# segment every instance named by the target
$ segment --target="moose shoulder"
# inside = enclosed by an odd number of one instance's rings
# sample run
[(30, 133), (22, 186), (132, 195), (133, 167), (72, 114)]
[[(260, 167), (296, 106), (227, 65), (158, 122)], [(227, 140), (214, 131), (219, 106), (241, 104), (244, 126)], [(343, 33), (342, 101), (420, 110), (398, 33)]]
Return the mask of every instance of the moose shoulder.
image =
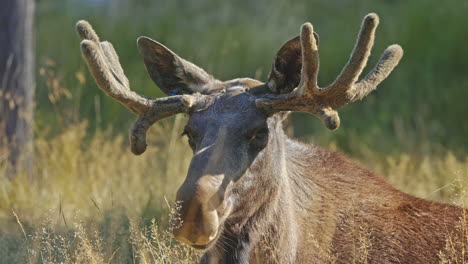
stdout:
[(395, 189), (378, 176), (356, 165), (339, 154), (294, 141), (283, 133), (282, 122), (289, 111), (305, 112), (316, 116), (330, 129), (338, 129), (340, 122), (337, 110), (368, 95), (391, 73), (403, 55), (401, 47), (395, 44), (388, 47), (375, 67), (363, 79), (358, 79), (367, 62), (374, 40), (375, 31), (379, 21), (377, 14), (369, 14), (364, 18), (354, 50), (348, 62), (334, 82), (324, 89), (317, 86), (318, 67), (318, 37), (309, 22), (303, 25), (299, 36), (286, 42), (277, 53), (268, 80), (264, 83), (247, 78), (224, 81), (217, 80), (200, 68), (183, 59), (161, 44), (146, 37), (138, 38), (138, 48), (151, 78), (169, 96), (162, 98), (148, 98), (132, 91), (113, 47), (108, 41), (101, 42), (89, 23), (81, 21), (76, 24), (81, 39), (82, 54), (99, 88), (139, 116), (129, 135), (134, 154), (142, 154), (146, 148), (145, 134), (149, 127), (158, 120), (179, 113), (186, 113), (190, 117), (184, 132), (194, 153), (186, 179), (177, 192), (181, 222), (173, 229), (176, 239), (193, 247), (206, 250), (201, 263), (398, 263), (439, 263), (447, 248), (453, 261), (463, 262), (468, 260), (467, 235), (464, 209), (457, 207), (416, 198)]

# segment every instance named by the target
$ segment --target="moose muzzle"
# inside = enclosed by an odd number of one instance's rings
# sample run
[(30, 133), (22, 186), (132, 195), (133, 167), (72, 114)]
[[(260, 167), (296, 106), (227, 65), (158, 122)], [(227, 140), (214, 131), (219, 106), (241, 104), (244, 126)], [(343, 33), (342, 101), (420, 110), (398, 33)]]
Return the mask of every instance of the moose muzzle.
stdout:
[(222, 185), (223, 175), (205, 175), (195, 183), (191, 183), (187, 181), (181, 186), (177, 194), (177, 201), (181, 202), (179, 211), (181, 223), (174, 227), (173, 233), (176, 239), (186, 244), (194, 246), (204, 246), (216, 238), (220, 223), (220, 219), (225, 211), (226, 206), (224, 202), (224, 189)]

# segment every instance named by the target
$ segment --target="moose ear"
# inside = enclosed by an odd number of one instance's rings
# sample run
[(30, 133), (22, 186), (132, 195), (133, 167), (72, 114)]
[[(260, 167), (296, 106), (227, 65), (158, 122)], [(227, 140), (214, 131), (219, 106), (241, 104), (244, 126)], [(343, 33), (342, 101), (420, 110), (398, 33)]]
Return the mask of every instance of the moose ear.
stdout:
[[(277, 53), (274, 60), (270, 74), (268, 78), (267, 85), (271, 92), (277, 94), (283, 94), (290, 93), (294, 88), (298, 86), (301, 78), (302, 60), (302, 50), (299, 35), (284, 44)], [(318, 46), (319, 39), (318, 35), (314, 32), (314, 36)]]
[(146, 68), (151, 78), (164, 93), (168, 95), (174, 95), (198, 93), (206, 94), (210, 93), (210, 89), (217, 80), (196, 65), (181, 58), (172, 51), (161, 44), (147, 37), (139, 37), (137, 41), (138, 48), (140, 53), (143, 57)]

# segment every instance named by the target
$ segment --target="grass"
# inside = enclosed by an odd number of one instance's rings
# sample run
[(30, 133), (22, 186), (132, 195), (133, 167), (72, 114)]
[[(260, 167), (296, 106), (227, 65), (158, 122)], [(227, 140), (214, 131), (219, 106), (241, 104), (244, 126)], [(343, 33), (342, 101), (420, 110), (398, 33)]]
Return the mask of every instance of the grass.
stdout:
[[(35, 140), (36, 154), (32, 176), (26, 173), (20, 173), (11, 180), (0, 176), (0, 259), (9, 263), (194, 263), (201, 253), (175, 242), (170, 233), (171, 209), (175, 192), (185, 176), (191, 153), (185, 142), (179, 137), (184, 121), (184, 116), (179, 116), (169, 122), (157, 123), (149, 134), (149, 148), (144, 155), (136, 157), (131, 154), (125, 135), (113, 133), (110, 129), (106, 131), (87, 132), (87, 122), (72, 124), (56, 135), (39, 133)], [(390, 156), (377, 161), (375, 157), (356, 160), (365, 166), (379, 172), (391, 183), (400, 189), (424, 198), (452, 203), (464, 206), (468, 200), (466, 185), (468, 174), (468, 157), (460, 159), (449, 153), (441, 157), (417, 157), (405, 154), (396, 157)], [(368, 246), (364, 237), (359, 237), (357, 247), (359, 259), (365, 259), (365, 253)], [(441, 253), (444, 258), (449, 258), (451, 254)]]
[[(468, 51), (465, 45), (468, 41), (466, 31), (468, 5), (466, 1), (450, 0), (443, 2), (435, 0), (394, 1), (380, 0), (354, 0), (344, 1), (300, 0), (293, 3), (284, 0), (230, 1), (201, 0), (196, 2), (180, 0), (166, 2), (142, 0), (137, 3), (128, 0), (108, 1), (108, 5), (93, 5), (88, 1), (66, 0), (62, 1), (44, 0), (37, 4), (37, 61), (39, 69), (52, 60), (57, 79), (76, 97), (60, 106), (74, 105), (74, 113), (80, 113), (80, 117), (90, 121), (89, 125), (91, 129), (113, 126), (117, 132), (126, 132), (131, 115), (121, 106), (105, 99), (92, 82), (79, 83), (75, 72), (82, 72), (81, 80), (91, 79), (79, 54), (79, 41), (73, 26), (81, 18), (91, 22), (103, 40), (109, 40), (114, 44), (133, 89), (149, 96), (162, 96), (161, 92), (155, 87), (148, 76), (135, 46), (135, 41), (141, 34), (156, 39), (183, 57), (199, 65), (221, 80), (243, 77), (253, 77), (266, 81), (274, 55), (285, 41), (297, 35), (301, 24), (310, 20), (320, 36), (320, 67), (319, 85), (326, 86), (336, 77), (350, 55), (361, 20), (368, 12), (377, 12), (381, 18), (367, 72), (375, 64), (384, 48), (396, 42), (404, 48), (405, 54), (399, 66), (372, 96), (341, 110), (342, 127), (332, 134), (319, 122), (304, 115), (294, 115), (296, 136), (307, 137), (312, 133), (321, 142), (334, 142), (342, 149), (353, 153), (356, 139), (360, 144), (370, 145), (374, 151), (393, 154), (404, 152), (423, 154), (442, 154), (448, 149), (460, 157), (465, 155), (468, 144), (465, 138), (468, 133), (468, 122), (463, 117), (466, 113), (465, 100), (468, 96), (468, 78), (466, 74)], [(47, 78), (39, 77), (37, 83), (37, 127), (46, 128), (61, 126), (49, 102)]]
[(191, 152), (179, 139), (182, 115), (171, 122), (154, 127), (151, 135), (173, 135), (170, 140), (152, 137), (150, 141), (152, 146), (144, 156), (134, 157), (129, 150), (123, 135), (113, 136), (111, 131), (97, 132), (86, 141), (87, 122), (71, 125), (58, 135), (51, 138), (46, 135), (39, 135), (35, 141), (36, 153), (32, 177), (26, 173), (20, 173), (11, 180), (1, 176), (0, 184), (1, 188), (0, 211), (2, 226), (0, 230), (0, 258), (11, 263), (51, 263), (120, 263), (133, 260), (139, 263), (185, 263), (199, 255), (192, 250), (176, 243), (169, 232), (168, 226), (172, 200), (176, 189), (183, 179)]

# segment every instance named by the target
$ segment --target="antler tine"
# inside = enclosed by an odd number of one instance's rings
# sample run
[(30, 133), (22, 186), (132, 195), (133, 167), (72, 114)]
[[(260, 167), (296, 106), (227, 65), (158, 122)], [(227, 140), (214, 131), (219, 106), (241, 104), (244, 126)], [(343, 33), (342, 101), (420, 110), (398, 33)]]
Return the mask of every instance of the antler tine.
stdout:
[(102, 43), (101, 41), (101, 47), (104, 53), (105, 57), (110, 62), (109, 65), (111, 67), (112, 71), (116, 73), (115, 76), (118, 80), (118, 81), (122, 83), (125, 88), (129, 88), (130, 87), (128, 78), (125, 75), (119, 61), (119, 58), (112, 44), (113, 43), (111, 43), (107, 41), (103, 41)]
[(316, 116), (323, 121), (326, 127), (330, 129), (335, 129), (339, 127), (340, 121), (337, 110), (348, 104), (361, 99), (375, 89), (378, 84), (386, 78), (397, 65), (403, 54), (402, 48), (398, 45), (392, 45), (386, 49), (380, 60), (374, 69), (365, 77), (360, 82), (355, 83), (366, 64), (374, 41), (374, 36), (379, 20), (377, 14), (371, 13), (364, 18), (358, 38), (352, 54), (348, 62), (338, 77), (329, 87), (321, 89), (317, 85), (317, 78), (319, 65), (318, 58), (318, 50), (313, 35), (313, 29), (310, 23), (304, 24), (301, 28), (302, 66), (301, 79), (297, 88), (292, 92), (288, 94), (267, 94), (256, 100), (256, 105), (272, 113), (280, 111), (293, 111), (310, 113)]
[(148, 112), (138, 117), (133, 126), (130, 132), (131, 149), (134, 154), (139, 155), (145, 151), (147, 146), (146, 141), (146, 134), (148, 129), (156, 122), (162, 119), (178, 113), (183, 113), (187, 112), (195, 106), (195, 104), (199, 104), (206, 98), (199, 94), (197, 95), (180, 95), (155, 99), (153, 99), (153, 106)]
[(123, 82), (116, 78), (116, 74), (113, 74), (102, 53), (101, 48), (97, 44), (90, 40), (83, 40), (81, 43), (81, 49), (83, 56), (86, 61), (91, 72), (100, 89), (110, 96), (117, 100), (132, 111), (138, 114), (141, 114), (149, 110), (150, 104), (149, 100), (139, 95), (132, 91), (127, 87), (125, 87)]
[(302, 51), (302, 62), (301, 79), (298, 88), (297, 92), (297, 96), (301, 96), (312, 97), (318, 93), (317, 79), (319, 66), (318, 49), (315, 37), (313, 35), (313, 27), (311, 23), (306, 23), (302, 25), (301, 30), (300, 38)]
[(123, 73), (123, 70), (118, 62), (115, 51), (110, 43), (106, 42), (99, 42), (99, 38), (91, 26), (87, 21), (79, 21), (76, 26), (78, 33), (83, 39), (81, 43), (81, 48), (82, 54), (87, 63), (90, 70), (100, 89), (110, 96), (117, 100), (132, 111), (138, 114), (142, 114), (148, 110), (151, 104), (150, 100), (130, 90), (127, 79)]
[(99, 43), (100, 41), (98, 36), (92, 27), (89, 23), (90, 22), (83, 20), (79, 20), (76, 25), (76, 29), (81, 39), (83, 40), (87, 39), (92, 41), (96, 43)]
[(99, 44), (103, 51), (106, 59), (110, 62), (109, 64), (113, 71), (116, 71), (119, 77), (123, 77), (124, 85), (129, 88), (129, 84), (128, 80), (124, 74), (123, 70), (119, 62), (118, 56), (113, 47), (112, 43), (106, 41), (100, 42), (98, 35), (96, 33), (92, 27), (87, 21), (81, 20), (76, 25), (77, 31), (79, 35), (82, 40), (90, 40), (94, 42)]
[(359, 76), (366, 65), (371, 52), (372, 47), (374, 43), (374, 38), (376, 29), (379, 23), (379, 17), (374, 13), (370, 13), (364, 17), (358, 37), (350, 59), (336, 79), (328, 88), (331, 89), (342, 89), (346, 90), (356, 82)]
[(88, 67), (100, 89), (118, 101), (139, 116), (131, 130), (130, 139), (132, 152), (137, 155), (142, 154), (146, 149), (146, 133), (150, 126), (157, 121), (169, 116), (179, 113), (185, 113), (191, 110), (196, 102), (200, 102), (205, 99), (202, 95), (180, 95), (162, 98), (148, 98), (140, 95), (131, 90), (128, 80), (121, 66), (116, 52), (111, 43), (106, 41), (100, 42), (99, 38), (91, 26), (87, 21), (79, 21), (76, 26), (78, 33), (82, 39), (81, 46), (82, 55), (87, 63)]
[(388, 76), (393, 70), (397, 65), (403, 55), (403, 49), (398, 44), (393, 44), (386, 49), (383, 54), (376, 66), (365, 76), (362, 80), (355, 84), (355, 90), (354, 97), (350, 100), (355, 101), (360, 100), (366, 96), (378, 86), (382, 81), (388, 77)]
[(279, 111), (291, 111), (306, 112), (314, 115), (324, 122), (325, 126), (330, 129), (336, 129), (340, 123), (339, 117), (337, 112), (320, 99), (322, 92), (317, 83), (319, 64), (318, 46), (313, 32), (313, 27), (311, 23), (306, 23), (302, 25), (300, 38), (302, 51), (302, 61), (301, 78), (298, 87), (292, 92), (288, 94), (280, 94), (278, 95), (270, 94), (256, 100), (256, 106), (272, 112)]
[[(294, 95), (302, 101), (312, 100), (320, 95), (320, 89), (317, 83), (319, 67), (319, 58), (317, 42), (313, 34), (313, 27), (311, 23), (302, 24), (300, 36), (302, 52), (302, 61), (301, 80)], [(339, 116), (337, 112), (331, 108), (324, 105), (317, 106), (305, 112), (311, 112), (324, 122), (325, 126), (330, 129), (335, 129), (339, 126), (340, 122)], [(302, 102), (296, 102), (300, 104)]]

